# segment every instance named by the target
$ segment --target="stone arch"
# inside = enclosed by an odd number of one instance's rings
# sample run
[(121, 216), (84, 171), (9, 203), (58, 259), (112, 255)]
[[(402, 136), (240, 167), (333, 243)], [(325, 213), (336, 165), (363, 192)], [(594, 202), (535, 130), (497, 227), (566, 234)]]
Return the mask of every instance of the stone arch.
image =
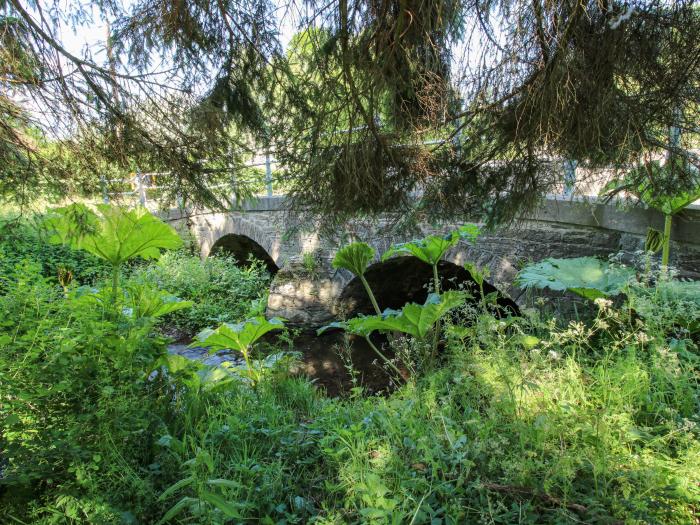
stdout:
[(217, 214), (206, 217), (200, 217), (195, 226), (195, 236), (199, 241), (201, 249), (201, 256), (205, 258), (219, 251), (225, 251), (230, 253), (241, 263), (246, 263), (250, 254), (263, 261), (271, 272), (275, 273), (281, 266), (280, 241), (274, 230), (270, 231), (259, 226), (258, 221), (250, 220), (242, 215), (226, 214)]
[(249, 262), (251, 257), (262, 261), (270, 274), (275, 275), (280, 269), (268, 252), (256, 241), (245, 235), (233, 233), (228, 233), (218, 238), (211, 248), (209, 255), (214, 255), (218, 253), (225, 253), (231, 255), (239, 266), (246, 266)]
[[(377, 262), (369, 266), (364, 276), (369, 283), (381, 308), (399, 309), (409, 302), (423, 303), (426, 299), (433, 279), (432, 267), (413, 256), (404, 256), (390, 259), (384, 262)], [(355, 277), (346, 284), (339, 296), (337, 308), (338, 312), (349, 317), (359, 314), (373, 314), (374, 310), (360, 280)], [(478, 286), (464, 267), (444, 259), (438, 266), (442, 290), (464, 289), (477, 296)], [(502, 309), (517, 313), (518, 309), (516, 303), (509, 298), (501, 295), (497, 302)], [(486, 282), (483, 289), (486, 294), (499, 291), (491, 284)]]

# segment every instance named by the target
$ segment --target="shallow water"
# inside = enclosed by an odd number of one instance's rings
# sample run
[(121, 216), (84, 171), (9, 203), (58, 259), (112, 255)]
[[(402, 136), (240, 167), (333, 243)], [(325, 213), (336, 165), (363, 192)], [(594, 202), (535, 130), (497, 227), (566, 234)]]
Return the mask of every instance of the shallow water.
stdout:
[[(391, 379), (378, 361), (378, 357), (363, 338), (349, 336), (348, 341), (351, 347), (344, 363), (341, 349), (344, 345), (345, 337), (343, 333), (338, 331), (323, 334), (319, 336), (312, 334), (304, 334), (297, 336), (294, 340), (295, 350), (303, 354), (301, 371), (325, 389), (328, 395), (336, 396), (350, 389), (353, 385), (350, 374), (347, 368), (350, 363), (357, 377), (358, 385), (363, 387), (368, 394), (380, 393), (388, 388)], [(386, 340), (379, 336), (374, 343), (380, 347)]]
[(206, 348), (200, 347), (189, 348), (187, 344), (183, 343), (175, 343), (168, 345), (167, 350), (169, 354), (178, 355), (194, 360), (199, 361), (206, 365), (213, 366), (219, 366), (226, 363), (236, 366), (243, 364), (245, 360), (238, 353), (230, 350), (224, 350), (211, 354)]
[[(390, 378), (377, 361), (377, 356), (364, 339), (350, 336), (348, 340), (350, 345), (349, 362), (344, 362), (340, 350), (346, 344), (343, 332), (338, 331), (318, 335), (311, 333), (298, 334), (293, 338), (291, 346), (294, 351), (301, 353), (302, 358), (294, 373), (305, 375), (331, 396), (337, 396), (347, 391), (354, 386), (347, 365), (351, 362), (356, 374), (358, 386), (362, 386), (369, 395), (384, 392), (388, 387)], [(210, 354), (206, 348), (200, 347), (189, 348), (187, 344), (179, 342), (168, 345), (168, 352), (201, 362), (210, 366), (219, 366), (225, 363), (236, 366), (245, 362), (238, 352), (225, 350)], [(279, 351), (276, 335), (270, 334), (263, 339), (263, 346), (277, 347), (270, 352)], [(384, 340), (379, 336), (374, 344), (382, 345)]]

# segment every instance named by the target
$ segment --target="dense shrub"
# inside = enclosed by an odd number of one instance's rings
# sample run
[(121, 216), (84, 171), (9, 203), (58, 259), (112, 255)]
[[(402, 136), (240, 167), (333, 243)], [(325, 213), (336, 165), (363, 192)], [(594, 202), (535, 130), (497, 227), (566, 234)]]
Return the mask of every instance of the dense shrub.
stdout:
[(166, 352), (163, 340), (153, 336), (151, 322), (124, 317), (93, 294), (80, 295), (73, 286), (65, 298), (63, 289), (41, 276), (39, 265), (30, 265), (10, 276), (11, 288), (0, 299), (0, 454), (2, 476), (0, 480), (1, 522), (13, 516), (44, 522), (64, 523), (68, 521), (97, 523), (120, 522), (119, 515), (145, 512), (147, 501), (153, 498), (153, 489), (142, 473), (152, 461), (154, 436), (159, 434), (163, 416), (171, 407), (159, 379), (147, 380), (155, 361)]
[[(234, 322), (246, 317), (250, 310), (261, 306), (252, 304), (255, 300), (264, 302), (271, 278), (264, 265), (258, 261), (251, 261), (250, 265), (244, 268), (237, 266), (233, 258), (225, 255), (210, 257), (203, 261), (197, 256), (184, 250), (165, 253), (156, 264), (148, 264), (137, 258), (125, 265), (125, 270), (132, 282), (146, 283), (195, 303), (192, 308), (174, 313), (161, 320), (162, 324), (191, 335), (206, 327), (222, 322)], [(84, 251), (72, 249), (64, 245), (48, 243), (48, 236), (39, 225), (40, 216), (30, 219), (12, 220), (0, 218), (0, 292), (6, 289), (10, 275), (27, 265), (39, 265), (41, 275), (48, 278), (53, 282), (60, 282), (59, 276), (65, 270), (69, 271), (68, 279), (82, 285), (98, 285), (109, 277), (110, 269), (105, 262)]]
[(339, 400), (328, 398), (305, 378), (290, 376), (282, 360), (252, 375), (222, 368), (208, 368), (180, 356), (167, 356), (163, 339), (154, 330), (155, 319), (133, 316), (172, 306), (158, 288), (200, 302), (196, 314), (172, 313), (172, 322), (192, 331), (221, 320), (239, 320), (268, 284), (263, 268), (240, 269), (222, 257), (204, 261), (179, 253), (162, 256), (158, 264), (133, 270), (115, 305), (111, 293), (57, 285), (37, 262), (4, 269), (5, 287), (0, 290), (0, 523), (318, 523), (443, 523), (617, 523), (694, 524), (700, 502), (700, 363), (695, 319), (700, 317), (695, 287), (639, 284), (628, 289), (626, 302), (597, 298), (593, 320), (568, 322), (528, 309), (523, 317), (496, 319), (483, 304), (465, 302), (441, 322), (445, 342), (432, 367), (415, 360), (432, 341), (391, 337), (395, 358), (410, 371), (387, 397), (369, 397), (358, 387)]
[(93, 284), (108, 275), (109, 270), (107, 265), (89, 253), (73, 250), (66, 246), (49, 243), (47, 236), (36, 223), (37, 218), (16, 220), (0, 217), (0, 292), (6, 285), (6, 279), (14, 270), (32, 262), (38, 263), (43, 276), (51, 278), (55, 283), (59, 276), (59, 270), (68, 270), (74, 280), (81, 284)]
[(148, 282), (185, 300), (193, 301), (194, 305), (189, 309), (173, 313), (163, 319), (163, 324), (191, 335), (204, 328), (223, 322), (236, 322), (244, 319), (253, 307), (252, 302), (265, 299), (269, 287), (270, 277), (263, 263), (254, 261), (246, 268), (236, 266), (234, 258), (223, 255), (210, 257), (202, 261), (199, 257), (181, 251), (165, 253), (156, 264), (137, 269), (132, 275), (131, 280)]

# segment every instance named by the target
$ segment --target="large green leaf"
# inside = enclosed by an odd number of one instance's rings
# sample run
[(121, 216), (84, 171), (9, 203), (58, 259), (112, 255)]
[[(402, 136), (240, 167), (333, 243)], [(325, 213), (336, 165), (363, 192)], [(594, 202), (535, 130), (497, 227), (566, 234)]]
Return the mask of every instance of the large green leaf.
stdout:
[(440, 295), (431, 293), (423, 305), (412, 303), (405, 305), (400, 311), (388, 310), (382, 315), (366, 316), (360, 316), (344, 322), (335, 322), (321, 328), (318, 332), (320, 334), (329, 329), (340, 328), (352, 334), (368, 337), (372, 332), (379, 330), (390, 331), (397, 331), (421, 339), (425, 338), (430, 332), (437, 321), (443, 317), (447, 312), (462, 305), (466, 299), (466, 293), (455, 291), (448, 291)]
[(143, 208), (130, 210), (121, 207), (109, 205), (97, 205), (97, 214), (81, 204), (75, 204), (53, 211), (43, 223), (51, 233), (51, 242), (69, 244), (74, 248), (84, 250), (117, 266), (126, 261), (137, 256), (148, 259), (158, 259), (161, 249), (176, 249), (181, 247), (183, 243), (175, 230)]
[(201, 491), (200, 495), (200, 499), (210, 504), (223, 513), (227, 518), (241, 518), (241, 514), (235, 506), (227, 501), (223, 497), (208, 491)]
[(547, 288), (558, 291), (571, 291), (585, 298), (592, 299), (616, 295), (620, 293), (628, 282), (634, 277), (634, 270), (613, 265), (594, 257), (579, 257), (581, 258), (560, 259), (550, 258), (528, 266), (521, 270), (516, 279), (516, 284), (523, 288)]
[(190, 507), (199, 505), (199, 500), (191, 497), (186, 496), (182, 498), (166, 512), (164, 516), (158, 521), (156, 525), (159, 525), (167, 523), (172, 523), (173, 518), (179, 514), (185, 509)]
[(392, 246), (382, 255), (381, 260), (384, 261), (395, 255), (413, 255), (422, 261), (432, 265), (436, 265), (440, 261), (447, 251), (453, 247), (461, 240), (472, 242), (478, 237), (480, 230), (478, 226), (470, 223), (462, 226), (444, 236), (430, 235), (424, 238), (405, 243), (396, 244)]
[(191, 475), (176, 482), (170, 486), (164, 491), (159, 495), (158, 501), (163, 501), (167, 499), (184, 488), (195, 483), (196, 479)]
[(145, 285), (133, 284), (127, 287), (128, 297), (128, 304), (132, 311), (133, 317), (138, 318), (148, 317), (157, 318), (172, 312), (188, 308), (195, 304), (191, 301), (184, 301), (168, 293), (153, 287)]
[(196, 371), (200, 369), (203, 365), (197, 361), (192, 360), (177, 354), (167, 354), (158, 360), (157, 366), (165, 366), (170, 374), (177, 374), (183, 372)]
[(68, 245), (75, 249), (82, 249), (81, 243), (84, 239), (97, 234), (100, 228), (99, 219), (96, 213), (85, 205), (80, 203), (76, 203), (68, 206), (52, 210), (43, 221), (43, 225), (50, 235), (49, 239), (52, 243)]
[(385, 319), (393, 325), (392, 329), (408, 334), (420, 339), (425, 338), (432, 329), (436, 322), (442, 318), (447, 312), (464, 304), (466, 297), (465, 292), (453, 291), (447, 291), (440, 295), (434, 294), (430, 294), (424, 304), (409, 303), (403, 307), (399, 315), (394, 317), (389, 316)]
[(202, 346), (209, 347), (211, 351), (216, 351), (226, 349), (238, 350), (246, 356), (251, 345), (255, 343), (258, 339), (270, 331), (282, 329), (284, 326), (283, 320), (279, 318), (273, 318), (269, 320), (262, 316), (258, 316), (236, 324), (225, 323), (215, 330), (209, 329), (204, 330), (197, 335), (195, 341), (189, 346)]
[(317, 332), (319, 336), (330, 329), (341, 329), (352, 334), (367, 337), (376, 330), (391, 330), (385, 322), (383, 316), (379, 315), (368, 316), (360, 315), (360, 316), (344, 321), (333, 322), (318, 329)]
[(332, 265), (334, 269), (342, 268), (347, 270), (358, 276), (363, 275), (369, 264), (374, 258), (376, 251), (367, 244), (363, 242), (356, 242), (344, 247), (337, 252), (333, 260)]
[(220, 366), (206, 368), (199, 374), (201, 382), (200, 384), (203, 391), (210, 392), (214, 392), (226, 390), (234, 383), (235, 379), (233, 375), (228, 370), (221, 366)]

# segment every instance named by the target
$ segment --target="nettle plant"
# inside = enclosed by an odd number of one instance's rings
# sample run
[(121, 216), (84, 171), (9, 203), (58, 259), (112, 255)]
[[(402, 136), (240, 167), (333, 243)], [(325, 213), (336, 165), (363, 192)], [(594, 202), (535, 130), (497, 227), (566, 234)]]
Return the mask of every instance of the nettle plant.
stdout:
[(347, 332), (364, 338), (376, 354), (400, 377), (401, 373), (394, 363), (385, 356), (371, 340), (370, 336), (376, 331), (400, 333), (424, 342), (432, 333), (432, 341), (430, 355), (423, 356), (426, 364), (431, 365), (436, 357), (441, 329), (441, 319), (450, 311), (464, 304), (467, 298), (467, 293), (452, 291), (440, 293), (439, 263), (450, 249), (454, 247), (462, 240), (474, 243), (480, 232), (478, 225), (467, 224), (443, 236), (431, 235), (419, 240), (393, 245), (379, 259), (385, 261), (394, 256), (414, 256), (431, 266), (433, 271), (433, 293), (429, 294), (424, 304), (409, 303), (400, 310), (387, 309), (382, 311), (365, 275), (368, 267), (375, 257), (375, 250), (364, 242), (355, 242), (339, 250), (332, 263), (333, 267), (347, 270), (354, 274), (361, 282), (370, 299), (376, 314), (371, 316), (359, 316), (346, 321), (334, 322), (318, 330), (319, 335), (330, 329), (340, 328)]
[(641, 283), (634, 283), (631, 287), (629, 298), (630, 308), (643, 318), (649, 325), (664, 326), (673, 326), (684, 330), (691, 334), (700, 334), (700, 281), (682, 281), (668, 279), (670, 280), (659, 280), (654, 287), (645, 286)]

